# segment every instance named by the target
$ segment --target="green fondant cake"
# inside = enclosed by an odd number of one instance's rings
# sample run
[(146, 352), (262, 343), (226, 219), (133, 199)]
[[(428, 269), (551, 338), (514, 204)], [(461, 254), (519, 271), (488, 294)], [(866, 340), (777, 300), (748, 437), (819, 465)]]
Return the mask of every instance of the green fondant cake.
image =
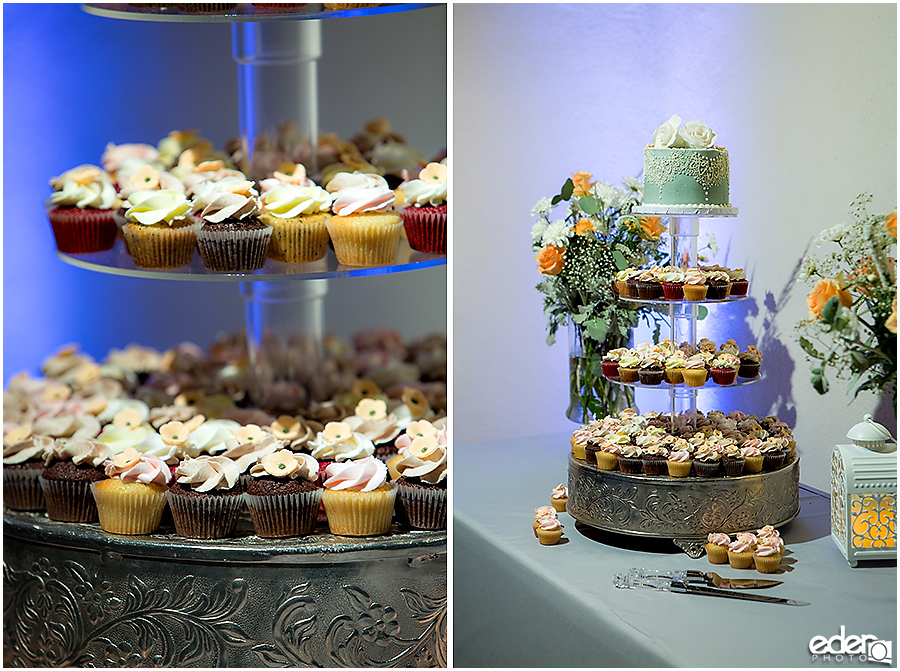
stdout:
[(648, 205), (729, 207), (729, 161), (727, 149), (658, 148), (647, 147), (644, 152), (644, 204)]

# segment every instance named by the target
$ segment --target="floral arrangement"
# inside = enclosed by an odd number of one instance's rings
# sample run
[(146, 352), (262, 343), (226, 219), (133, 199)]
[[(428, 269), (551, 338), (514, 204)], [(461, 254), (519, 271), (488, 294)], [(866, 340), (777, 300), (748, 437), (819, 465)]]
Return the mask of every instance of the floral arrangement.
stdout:
[(797, 323), (798, 341), (811, 362), (812, 386), (821, 394), (827, 393), (830, 386), (825, 373), (830, 366), (838, 378), (849, 380), (848, 391), (854, 388), (853, 399), (862, 391), (891, 396), (896, 410), (897, 352), (896, 209), (889, 214), (868, 215), (865, 209), (873, 196), (864, 193), (856, 199), (851, 208), (852, 221), (825, 230), (816, 239), (818, 245), (833, 243), (839, 248), (822, 257), (811, 254), (803, 259), (798, 278), (813, 286), (807, 298), (809, 316)]
[[(654, 342), (658, 340), (661, 323), (654, 312), (619, 298), (613, 287), (616, 272), (631, 267), (640, 267), (650, 262), (661, 264), (666, 255), (660, 248), (660, 236), (667, 230), (658, 217), (637, 217), (630, 211), (643, 200), (643, 183), (637, 178), (625, 177), (622, 189), (603, 181), (592, 182), (590, 173), (576, 172), (553, 198), (541, 198), (531, 212), (539, 218), (532, 228), (532, 242), (539, 271), (544, 277), (536, 288), (544, 295), (543, 306), (548, 328), (547, 344), (554, 344), (558, 327), (572, 321), (575, 340), (571, 365), (573, 408), (577, 400), (581, 410), (569, 413), (570, 418), (586, 422), (592, 417), (602, 417), (631, 404), (630, 390), (625, 388), (608, 389), (601, 372), (601, 360), (607, 351), (626, 345), (641, 317), (655, 322)], [(565, 203), (565, 213), (562, 219), (551, 219), (554, 208)]]

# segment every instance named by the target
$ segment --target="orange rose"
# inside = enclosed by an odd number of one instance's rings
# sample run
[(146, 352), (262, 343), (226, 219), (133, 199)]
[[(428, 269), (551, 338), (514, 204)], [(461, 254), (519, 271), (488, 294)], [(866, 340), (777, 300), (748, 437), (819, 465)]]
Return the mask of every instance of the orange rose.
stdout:
[(824, 279), (820, 280), (807, 297), (807, 303), (810, 310), (809, 315), (810, 319), (821, 317), (821, 312), (825, 305), (832, 297), (837, 296), (840, 303), (846, 307), (850, 307), (852, 303), (852, 298), (849, 292), (844, 288), (845, 284), (843, 279), (840, 275), (833, 280), (829, 279)]
[(650, 239), (657, 239), (661, 234), (668, 230), (661, 223), (660, 217), (638, 217), (638, 221), (641, 231), (641, 236)]
[(579, 171), (573, 174), (572, 179), (574, 186), (573, 196), (584, 196), (589, 195), (590, 189), (593, 185), (590, 181), (592, 175), (589, 173)]
[(543, 248), (535, 257), (538, 264), (539, 270), (542, 274), (549, 275), (556, 275), (560, 273), (564, 264), (564, 248), (548, 245)]
[(885, 323), (885, 328), (892, 333), (897, 334), (897, 296), (895, 292), (892, 303), (892, 313), (888, 318)]
[(896, 239), (897, 237), (897, 208), (885, 217), (885, 226), (888, 233), (892, 235)]
[(593, 230), (593, 226), (590, 220), (587, 218), (581, 217), (575, 225), (574, 230), (575, 234), (580, 235), (585, 235)]

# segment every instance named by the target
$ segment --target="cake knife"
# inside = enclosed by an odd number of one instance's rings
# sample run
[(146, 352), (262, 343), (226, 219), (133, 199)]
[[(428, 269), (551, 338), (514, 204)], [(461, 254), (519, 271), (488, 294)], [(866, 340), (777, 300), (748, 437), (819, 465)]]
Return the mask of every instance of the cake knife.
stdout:
[(711, 587), (731, 589), (752, 589), (765, 588), (780, 585), (783, 581), (754, 578), (724, 578), (714, 572), (705, 572), (693, 570), (673, 571), (662, 571), (642, 569), (631, 569), (628, 576), (643, 580), (647, 578), (655, 579), (659, 578), (679, 580), (694, 583), (700, 581)]
[(790, 599), (775, 597), (747, 592), (742, 592), (730, 590), (725, 590), (693, 584), (678, 580), (672, 580), (670, 587), (670, 591), (680, 593), (695, 594), (737, 599), (797, 606), (806, 606), (810, 603)]

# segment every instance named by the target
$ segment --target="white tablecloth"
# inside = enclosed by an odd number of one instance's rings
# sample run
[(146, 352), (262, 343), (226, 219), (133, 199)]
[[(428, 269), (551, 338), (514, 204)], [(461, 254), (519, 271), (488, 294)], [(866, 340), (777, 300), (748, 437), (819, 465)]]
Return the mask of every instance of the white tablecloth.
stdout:
[(759, 592), (812, 603), (799, 607), (646, 590), (615, 589), (611, 577), (632, 568), (714, 570), (728, 577), (764, 577), (754, 570), (741, 571), (709, 564), (705, 557), (694, 561), (667, 540), (644, 540), (590, 529), (561, 512), (565, 535), (558, 546), (541, 546), (532, 532), (533, 508), (548, 504), (551, 488), (567, 481), (569, 433), (533, 437), (453, 447), (453, 662), (456, 667), (478, 666), (521, 667), (547, 666), (828, 667), (864, 666), (877, 669), (879, 665), (856, 656), (815, 660), (808, 649), (812, 637), (852, 636), (871, 635), (892, 642), (895, 666), (897, 650), (897, 595), (896, 562), (863, 563), (851, 569), (830, 536), (830, 497), (801, 485), (801, 513), (781, 530), (787, 549), (778, 578), (785, 583)]

